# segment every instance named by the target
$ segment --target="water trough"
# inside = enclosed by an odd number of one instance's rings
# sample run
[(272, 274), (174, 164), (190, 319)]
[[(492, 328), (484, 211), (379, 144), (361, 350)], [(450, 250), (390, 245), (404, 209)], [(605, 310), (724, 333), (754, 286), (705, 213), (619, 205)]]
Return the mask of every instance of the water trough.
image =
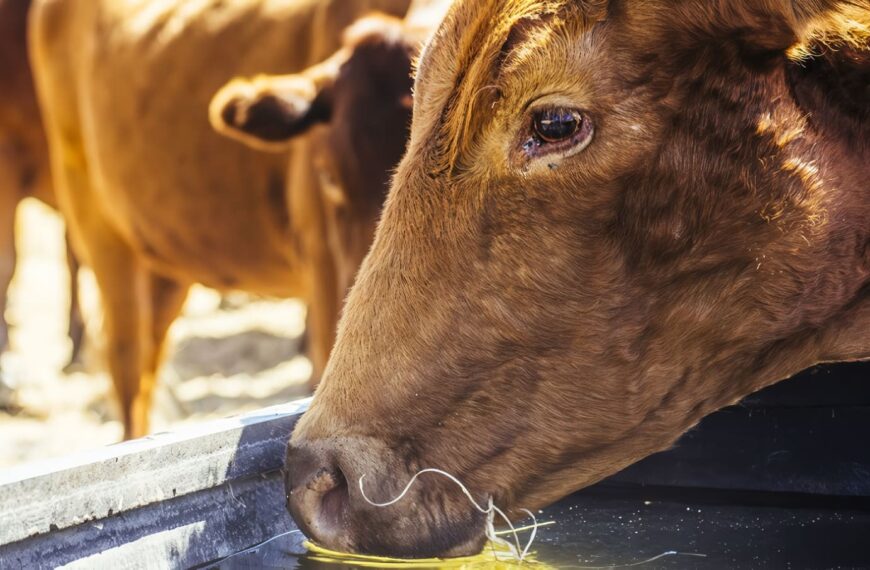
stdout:
[[(704, 554), (704, 558), (660, 559), (651, 567), (870, 567), (870, 445), (870, 364), (817, 368), (707, 418), (671, 450), (646, 459), (597, 486), (564, 500), (541, 514), (560, 523), (541, 531), (539, 546), (542, 557), (555, 564), (606, 565), (641, 560), (671, 549)], [(0, 472), (0, 570), (23, 568), (187, 568), (191, 567), (254, 568), (322, 568), (304, 557), (303, 538), (286, 512), (280, 471), (287, 439), (309, 399), (250, 414), (113, 446), (69, 458), (27, 465)]]

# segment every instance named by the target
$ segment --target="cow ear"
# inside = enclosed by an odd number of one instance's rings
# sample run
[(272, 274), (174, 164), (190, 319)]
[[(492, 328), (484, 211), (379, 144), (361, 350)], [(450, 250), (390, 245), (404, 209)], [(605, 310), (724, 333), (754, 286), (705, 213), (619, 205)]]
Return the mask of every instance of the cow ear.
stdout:
[(214, 97), (210, 105), (209, 113), (211, 125), (220, 133), (257, 149), (275, 152), (286, 151), (294, 138), (305, 133), (314, 125), (328, 121), (331, 114), (331, 81), (317, 80), (302, 74), (281, 76), (260, 76), (251, 80), (237, 79), (224, 86)]
[[(800, 45), (815, 41), (836, 45), (866, 43), (870, 37), (870, 4), (865, 0), (764, 0), (761, 4), (769, 4), (776, 8), (772, 11), (785, 22), (788, 33), (783, 35), (783, 44), (775, 48), (798, 48), (797, 54), (801, 54)], [(766, 32), (763, 21), (758, 30), (760, 37)]]
[(783, 52), (815, 40), (831, 43), (854, 43), (860, 40), (866, 41), (870, 30), (870, 4), (865, 0), (686, 0), (673, 6), (674, 10), (661, 15), (680, 27), (688, 26), (688, 38), (709, 37), (725, 37), (738, 40), (760, 52)]

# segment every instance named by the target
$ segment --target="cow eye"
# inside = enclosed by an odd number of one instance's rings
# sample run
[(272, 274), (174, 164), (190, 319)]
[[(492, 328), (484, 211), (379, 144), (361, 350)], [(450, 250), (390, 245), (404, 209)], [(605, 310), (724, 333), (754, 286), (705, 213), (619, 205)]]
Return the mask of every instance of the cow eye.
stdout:
[(532, 116), (534, 133), (543, 143), (555, 143), (567, 140), (576, 134), (581, 128), (583, 121), (583, 117), (579, 111), (572, 109), (560, 107), (554, 107), (538, 111)]

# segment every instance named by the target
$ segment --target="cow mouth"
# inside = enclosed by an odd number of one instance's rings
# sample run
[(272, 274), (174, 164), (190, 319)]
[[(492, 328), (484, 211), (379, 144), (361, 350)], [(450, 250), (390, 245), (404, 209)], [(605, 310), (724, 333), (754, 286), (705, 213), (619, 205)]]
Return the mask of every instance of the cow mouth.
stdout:
[[(389, 546), (389, 551), (385, 551), (382, 545), (364, 545), (362, 549), (369, 553), (410, 558), (453, 558), (475, 555), (481, 551), (488, 535), (486, 529), (492, 524), (486, 521), (492, 510), (491, 501), (480, 502), (474, 499), (471, 492), (455, 477), (439, 469), (424, 469), (411, 476), (404, 488), (393, 499), (378, 503), (369, 498), (364, 492), (364, 477), (359, 480), (360, 495), (368, 506), (377, 509), (399, 508), (400, 527), (405, 522), (413, 531), (407, 537), (397, 536), (398, 540)], [(444, 481), (428, 481), (421, 485), (419, 479), (424, 475), (437, 475), (448, 479), (447, 486), (432, 486)], [(402, 505), (416, 485), (420, 485), (419, 492)]]
[[(288, 510), (300, 528), (316, 545), (337, 552), (411, 559), (428, 558), (451, 558), (479, 554), (486, 541), (487, 514), (470, 502), (468, 496), (453, 483), (429, 474), (423, 477), (405, 477), (397, 474), (405, 471), (392, 462), (391, 468), (383, 466), (375, 471), (371, 469), (371, 464), (359, 465), (354, 460), (342, 461), (333, 453), (325, 453), (317, 446), (291, 444), (285, 478)], [(487, 504), (476, 500), (478, 506)]]
[(481, 552), (486, 542), (485, 516), (478, 517), (473, 513), (459, 521), (452, 521), (433, 527), (427, 521), (429, 507), (416, 503), (383, 517), (376, 512), (360, 511), (345, 517), (348, 508), (353, 508), (347, 501), (348, 496), (341, 488), (326, 493), (321, 502), (321, 513), (315, 521), (305, 519), (294, 513), (301, 530), (317, 546), (339, 553), (385, 557), (400, 559), (456, 558), (476, 555)]

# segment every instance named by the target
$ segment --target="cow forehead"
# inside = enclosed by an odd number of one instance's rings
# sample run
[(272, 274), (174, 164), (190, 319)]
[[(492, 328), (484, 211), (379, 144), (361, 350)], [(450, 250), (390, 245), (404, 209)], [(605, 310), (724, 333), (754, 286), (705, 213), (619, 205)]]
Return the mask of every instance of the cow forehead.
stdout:
[(436, 171), (450, 172), (471, 138), (470, 133), (478, 109), (498, 91), (493, 88), (505, 67), (516, 68), (526, 54), (532, 53), (549, 32), (569, 21), (580, 25), (593, 23), (605, 17), (607, 1), (601, 0), (579, 2), (575, 0), (460, 0), (455, 4), (422, 56), (417, 75), (414, 139), (425, 140), (429, 150), (428, 154)]

